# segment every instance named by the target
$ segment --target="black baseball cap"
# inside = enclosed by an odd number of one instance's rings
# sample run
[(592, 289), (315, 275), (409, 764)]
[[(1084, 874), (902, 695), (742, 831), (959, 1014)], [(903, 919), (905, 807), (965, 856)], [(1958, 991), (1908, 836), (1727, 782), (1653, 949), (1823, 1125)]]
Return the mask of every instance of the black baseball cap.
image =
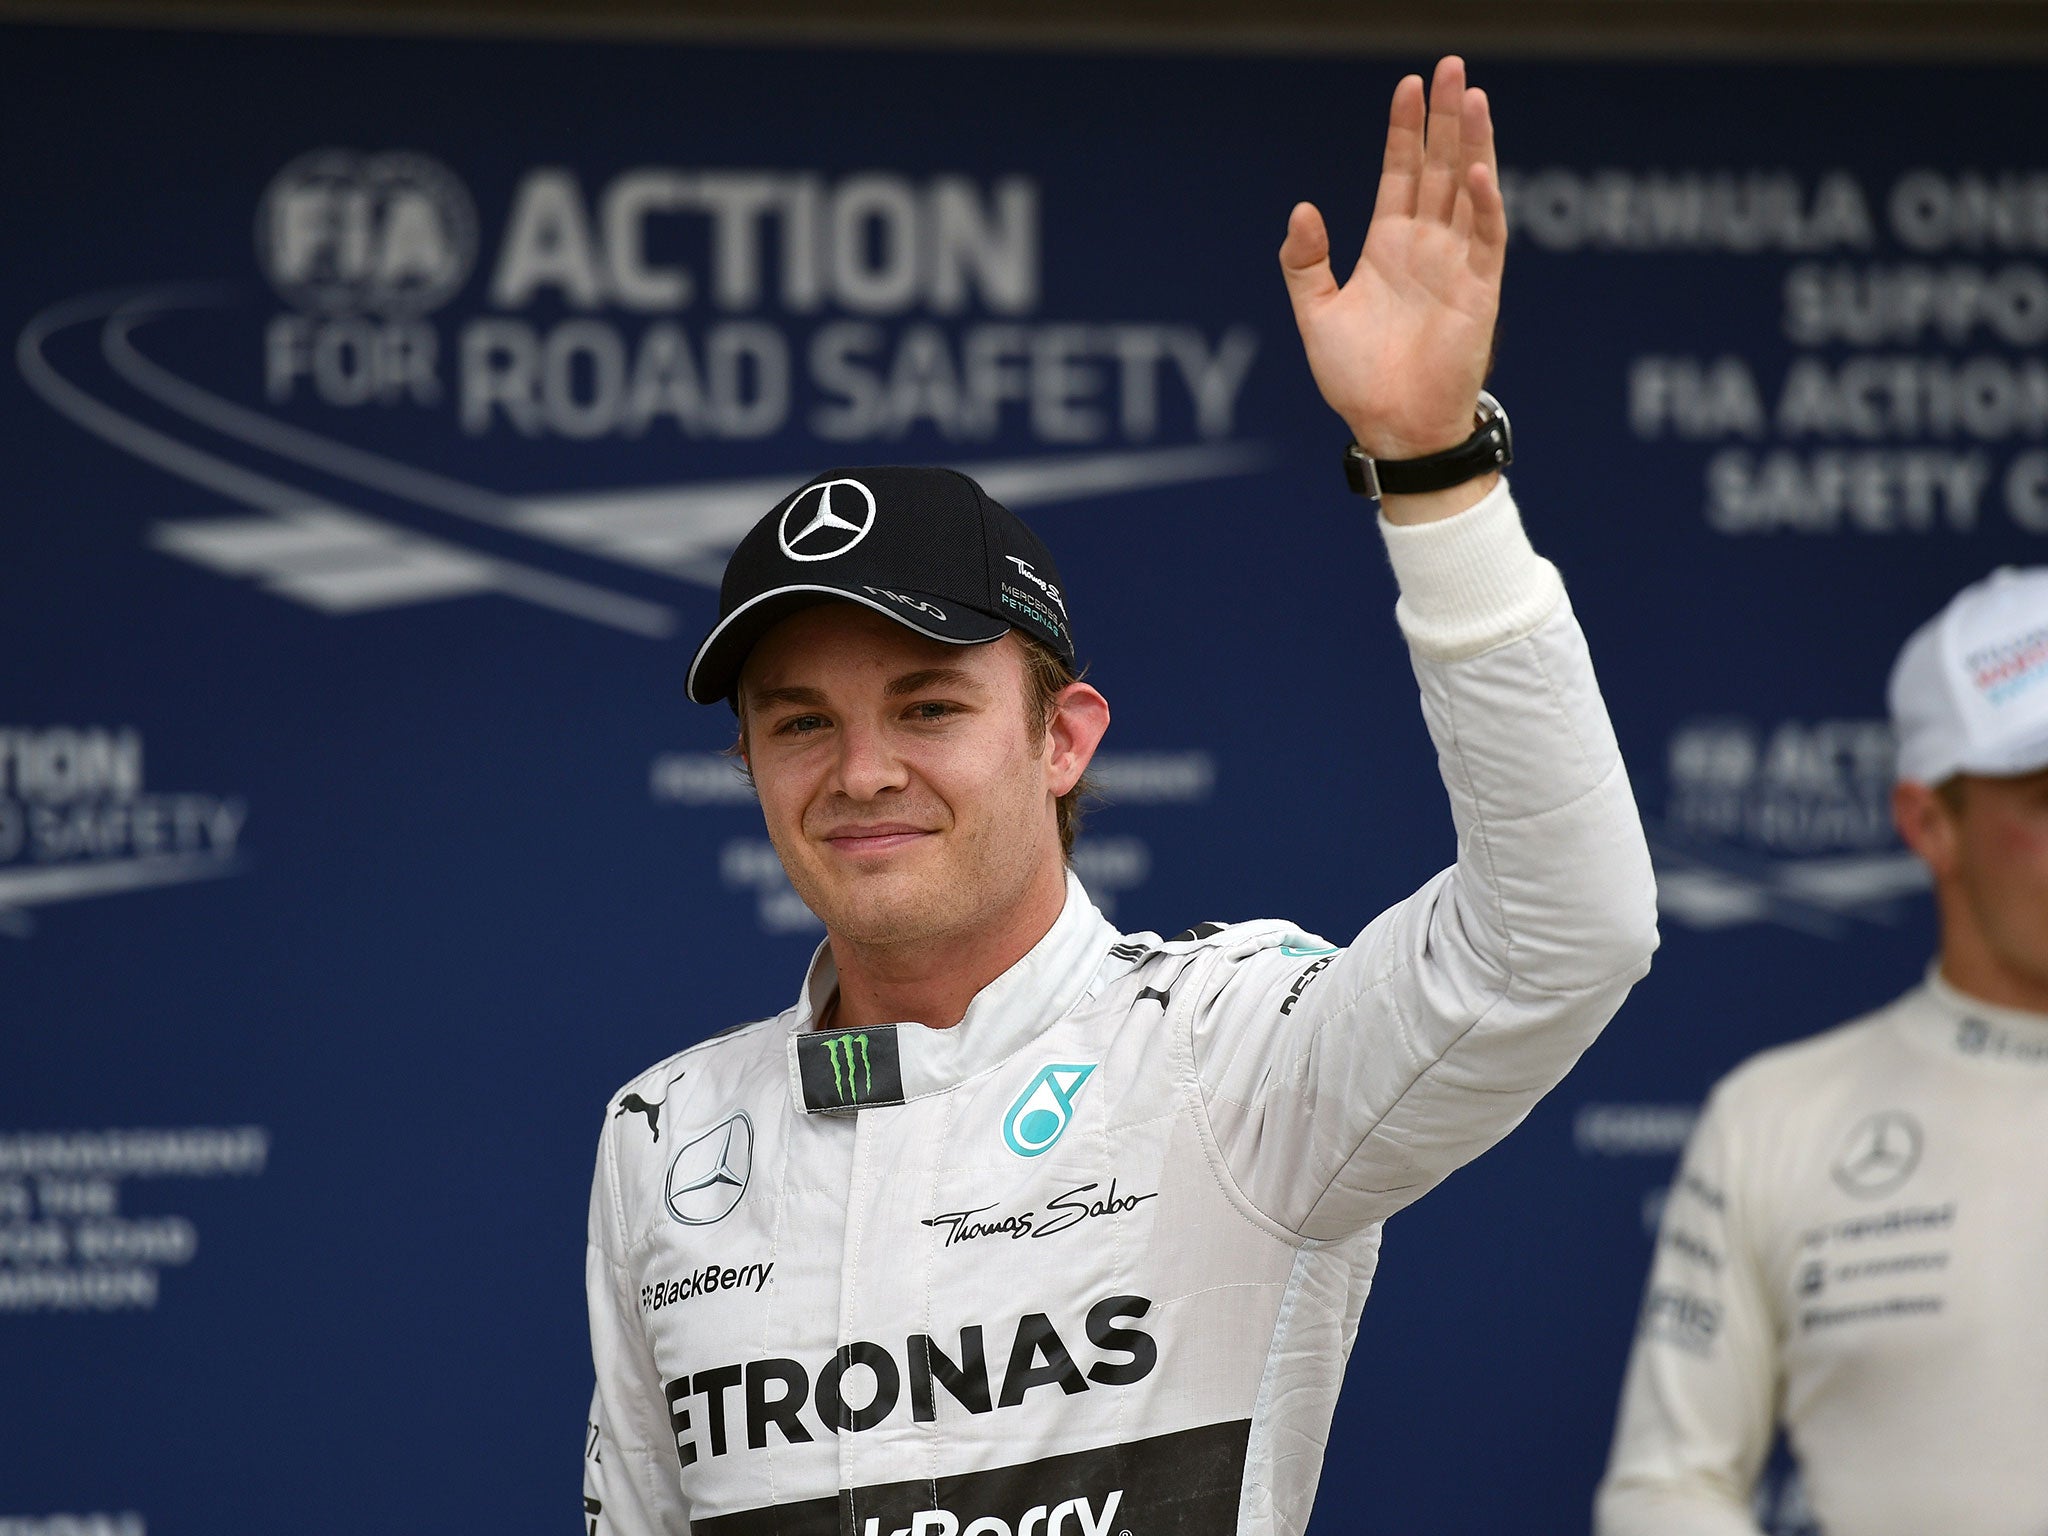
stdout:
[(1061, 583), (1049, 550), (1021, 520), (987, 495), (972, 478), (944, 467), (887, 466), (828, 470), (786, 497), (741, 540), (723, 573), (718, 622), (699, 647), (687, 676), (686, 693), (698, 704), (733, 699), (745, 657), (774, 625), (798, 610), (829, 600), (859, 603), (937, 641), (962, 645), (992, 642), (1014, 628), (1044, 643), (1072, 668), (1076, 659)]

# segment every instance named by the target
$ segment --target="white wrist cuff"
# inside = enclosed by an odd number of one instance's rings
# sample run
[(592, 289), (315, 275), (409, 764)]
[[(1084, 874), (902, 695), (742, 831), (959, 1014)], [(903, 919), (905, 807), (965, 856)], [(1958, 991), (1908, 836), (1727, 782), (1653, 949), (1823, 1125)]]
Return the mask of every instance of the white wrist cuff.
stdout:
[(1504, 478), (1479, 503), (1449, 518), (1423, 524), (1395, 525), (1381, 515), (1378, 522), (1401, 593), (1396, 609), (1397, 620), (1415, 651), (1443, 661), (1467, 658), (1526, 635), (1538, 627), (1563, 597), (1563, 582), (1554, 565), (1533, 551)]

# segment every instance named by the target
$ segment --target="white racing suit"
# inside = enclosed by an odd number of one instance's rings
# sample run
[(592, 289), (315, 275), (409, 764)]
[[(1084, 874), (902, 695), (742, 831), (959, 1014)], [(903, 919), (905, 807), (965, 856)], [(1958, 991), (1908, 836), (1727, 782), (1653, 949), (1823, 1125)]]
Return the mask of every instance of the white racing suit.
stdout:
[(2042, 1536), (2048, 1525), (2048, 1016), (1992, 1008), (1931, 978), (1878, 1013), (1745, 1062), (1714, 1091), (1668, 1198), (1597, 1516), (1600, 1536), (1756, 1536), (1751, 1491), (1781, 1422), (1798, 1457), (1809, 1510), (1829, 1536)]
[(957, 1027), (814, 1031), (836, 981), (825, 948), (791, 1009), (685, 1050), (633, 1081), (609, 1109), (589, 1212), (588, 1287), (597, 1382), (586, 1460), (585, 1511), (595, 1536), (1205, 1536), (1301, 1532), (1310, 1514), (1332, 1412), (1387, 1218), (1505, 1135), (1567, 1071), (1646, 969), (1655, 940), (1652, 876), (1631, 793), (1577, 625), (1553, 568), (1532, 553), (1504, 485), (1477, 508), (1434, 526), (1388, 529), (1406, 630), (1457, 833), (1458, 861), (1338, 950), (1280, 920), (1203, 926), (1170, 940), (1112, 929), (1071, 878), (1064, 913), (1031, 953), (980, 992)]

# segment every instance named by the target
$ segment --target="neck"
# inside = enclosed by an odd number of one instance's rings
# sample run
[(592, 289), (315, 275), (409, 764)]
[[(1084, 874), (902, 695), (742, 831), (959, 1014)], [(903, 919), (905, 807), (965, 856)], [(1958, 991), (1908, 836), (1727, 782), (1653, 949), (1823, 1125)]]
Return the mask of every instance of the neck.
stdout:
[(1991, 1006), (2048, 1016), (2048, 985), (1992, 967), (1982, 967), (1959, 963), (1945, 950), (1941, 959), (1940, 971), (1941, 979), (1957, 992)]
[(1974, 999), (1993, 1006), (2048, 1016), (2048, 979), (2007, 962), (1972, 923), (1944, 923), (1940, 959), (1940, 976), (1951, 988)]
[(1032, 881), (1021, 898), (1001, 920), (897, 945), (863, 945), (835, 934), (829, 936), (839, 986), (818, 1024), (825, 1028), (860, 1028), (889, 1023), (916, 1023), (946, 1029), (960, 1022), (977, 993), (1012, 967), (1043, 939), (1063, 910), (1066, 899), (1065, 861), (1053, 860)]

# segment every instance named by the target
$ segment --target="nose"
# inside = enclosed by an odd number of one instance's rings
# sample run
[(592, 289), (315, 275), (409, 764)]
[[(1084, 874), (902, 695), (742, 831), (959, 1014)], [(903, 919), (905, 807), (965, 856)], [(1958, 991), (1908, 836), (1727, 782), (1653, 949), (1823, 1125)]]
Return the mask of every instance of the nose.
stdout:
[(902, 788), (907, 784), (908, 770), (888, 730), (874, 723), (846, 721), (840, 729), (837, 768), (837, 789), (851, 798), (861, 801), (872, 800), (885, 791)]

